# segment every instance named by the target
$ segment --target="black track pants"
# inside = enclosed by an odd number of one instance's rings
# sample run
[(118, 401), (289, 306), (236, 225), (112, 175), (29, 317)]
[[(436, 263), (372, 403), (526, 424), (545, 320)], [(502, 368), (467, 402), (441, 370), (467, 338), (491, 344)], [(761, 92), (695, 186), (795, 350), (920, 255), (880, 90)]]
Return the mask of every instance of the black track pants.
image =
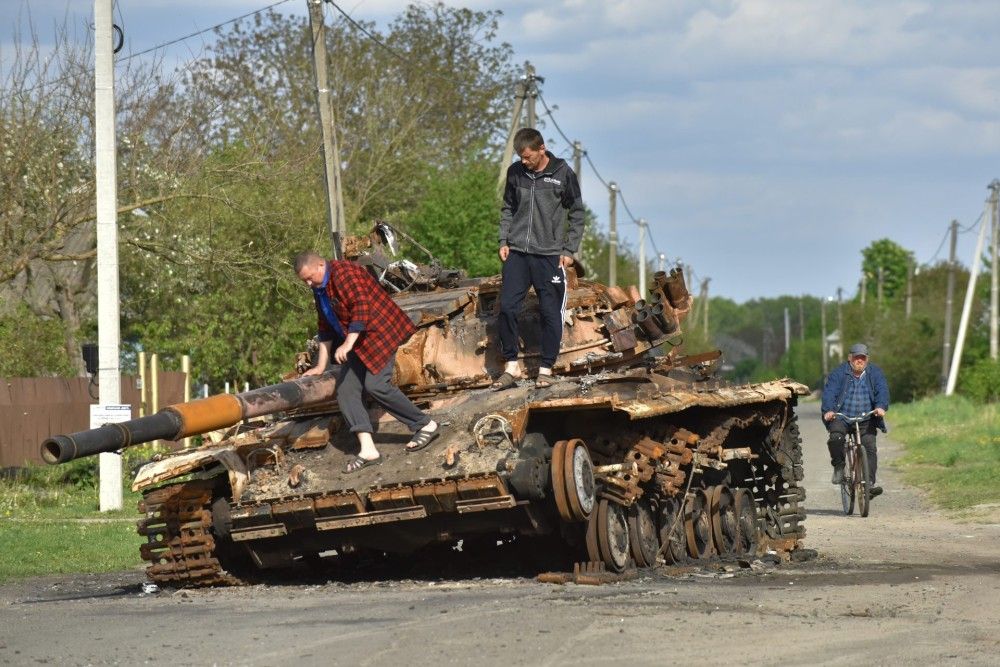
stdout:
[(551, 368), (558, 356), (562, 334), (562, 312), (565, 306), (565, 271), (560, 265), (560, 257), (528, 254), (511, 250), (502, 268), (502, 283), (500, 295), (500, 313), (498, 323), (502, 357), (508, 362), (518, 359), (518, 316), (529, 288), (534, 286), (539, 302), (541, 329), (541, 366)]
[[(828, 448), (831, 458), (831, 463), (835, 466), (845, 464), (844, 446), (849, 432), (853, 434), (854, 426), (847, 424), (836, 417), (832, 422), (826, 424), (830, 435), (828, 442)], [(871, 418), (860, 423), (861, 443), (868, 455), (869, 471), (872, 478), (871, 482), (874, 483), (877, 469), (876, 426)]]

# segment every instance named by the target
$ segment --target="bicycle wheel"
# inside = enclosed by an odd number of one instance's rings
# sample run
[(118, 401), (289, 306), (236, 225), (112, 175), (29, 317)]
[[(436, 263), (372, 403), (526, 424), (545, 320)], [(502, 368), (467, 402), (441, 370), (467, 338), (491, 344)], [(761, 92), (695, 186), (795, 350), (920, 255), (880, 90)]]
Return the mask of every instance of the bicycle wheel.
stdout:
[(861, 517), (868, 517), (870, 506), (870, 478), (867, 452), (864, 447), (859, 446), (856, 467), (858, 472), (855, 487), (859, 513)]
[(842, 481), (840, 485), (842, 505), (845, 515), (852, 515), (855, 504), (855, 491), (853, 481), (855, 464), (854, 447), (850, 441), (845, 449), (845, 453), (844, 472)]

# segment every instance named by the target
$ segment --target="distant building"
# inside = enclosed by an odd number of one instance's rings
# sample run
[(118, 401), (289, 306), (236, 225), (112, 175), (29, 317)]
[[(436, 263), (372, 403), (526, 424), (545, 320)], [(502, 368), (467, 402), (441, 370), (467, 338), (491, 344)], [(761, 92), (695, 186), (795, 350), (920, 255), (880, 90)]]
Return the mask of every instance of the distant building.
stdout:
[(839, 329), (830, 333), (826, 338), (826, 346), (828, 358), (832, 358), (838, 360), (838, 361), (844, 359), (843, 348)]

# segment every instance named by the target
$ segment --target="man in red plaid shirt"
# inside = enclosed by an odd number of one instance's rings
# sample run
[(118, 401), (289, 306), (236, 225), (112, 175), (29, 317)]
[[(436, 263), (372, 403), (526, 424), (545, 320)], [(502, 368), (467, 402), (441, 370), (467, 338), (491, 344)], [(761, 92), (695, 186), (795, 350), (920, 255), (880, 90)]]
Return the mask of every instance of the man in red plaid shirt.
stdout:
[(338, 405), (350, 429), (358, 438), (361, 450), (347, 465), (343, 472), (348, 473), (381, 463), (381, 456), (372, 439), (373, 426), (362, 401), (362, 390), (415, 433), (406, 447), (407, 452), (423, 449), (438, 435), (438, 424), (413, 404), (392, 382), (396, 349), (414, 333), (415, 327), (408, 317), (364, 268), (350, 261), (326, 260), (312, 250), (295, 256), (295, 270), (298, 276), (313, 292), (318, 318), (319, 355), (316, 365), (303, 375), (318, 375), (325, 371), (331, 357), (341, 366), (336, 387)]

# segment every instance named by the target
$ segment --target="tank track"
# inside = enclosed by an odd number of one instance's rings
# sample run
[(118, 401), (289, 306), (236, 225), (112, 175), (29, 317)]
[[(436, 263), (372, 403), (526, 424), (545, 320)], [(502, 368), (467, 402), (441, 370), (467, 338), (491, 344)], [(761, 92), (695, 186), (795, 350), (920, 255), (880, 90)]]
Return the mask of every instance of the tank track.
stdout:
[(146, 517), (137, 524), (137, 532), (148, 540), (140, 548), (141, 559), (150, 563), (146, 570), (148, 578), (155, 583), (174, 586), (240, 585), (242, 580), (225, 571), (216, 553), (216, 540), (212, 533), (212, 517), (211, 508), (214, 484), (209, 480), (196, 480), (166, 486), (147, 492), (139, 503), (139, 510)]
[(773, 457), (779, 468), (762, 471), (754, 467), (755, 499), (762, 511), (767, 535), (776, 540), (798, 540), (805, 536), (806, 530), (802, 523), (806, 518), (805, 509), (800, 505), (805, 499), (805, 490), (800, 484), (804, 477), (801, 438), (796, 415), (792, 414), (774, 442)]

